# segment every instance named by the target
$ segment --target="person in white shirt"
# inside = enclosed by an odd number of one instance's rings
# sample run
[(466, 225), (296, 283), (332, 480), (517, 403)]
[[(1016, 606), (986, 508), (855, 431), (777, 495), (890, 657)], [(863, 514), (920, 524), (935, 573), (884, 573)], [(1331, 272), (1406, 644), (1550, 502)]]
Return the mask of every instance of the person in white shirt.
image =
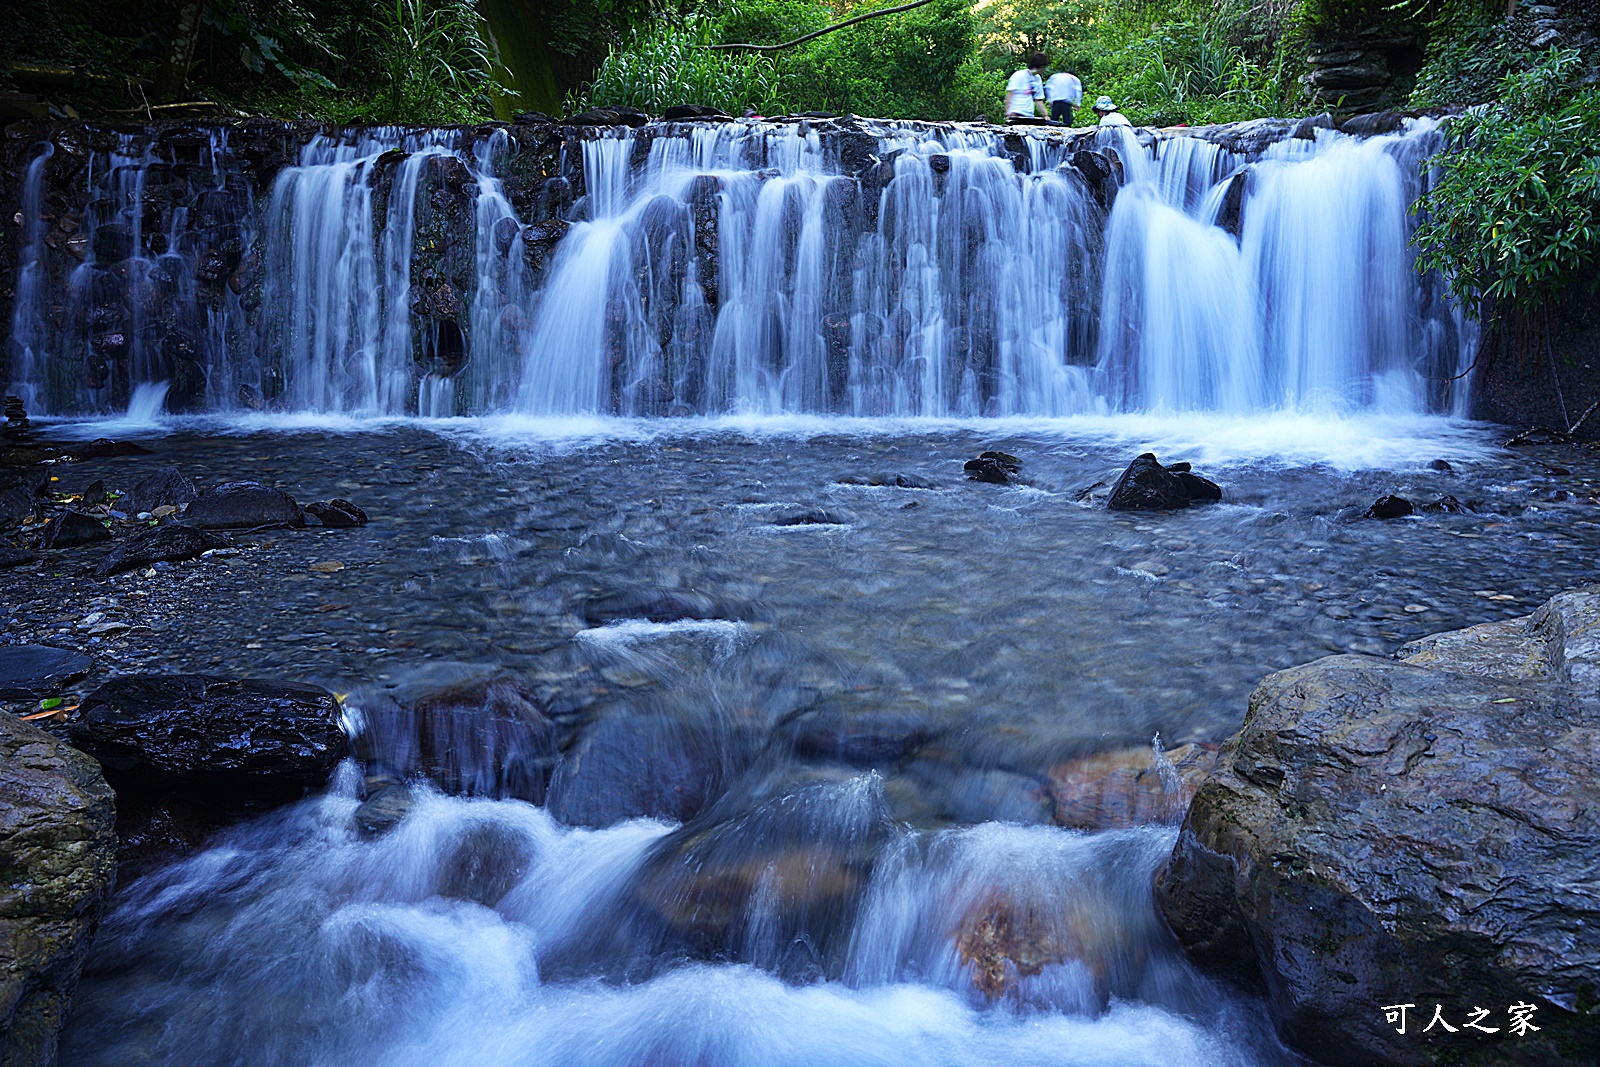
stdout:
[(1118, 110), (1109, 96), (1102, 95), (1097, 100), (1094, 106), (1094, 111), (1099, 117), (1099, 126), (1132, 126), (1131, 122), (1123, 115)]
[(1080, 80), (1068, 71), (1061, 71), (1052, 75), (1045, 83), (1045, 93), (1049, 107), (1049, 115), (1052, 120), (1071, 126), (1075, 108), (1082, 103), (1083, 90)]
[(1008, 122), (1017, 119), (1032, 119), (1038, 117), (1038, 108), (1044, 103), (1045, 95), (1040, 73), (1048, 63), (1047, 56), (1035, 51), (1027, 57), (1027, 68), (1016, 71), (1008, 80), (1006, 94), (1006, 117)]

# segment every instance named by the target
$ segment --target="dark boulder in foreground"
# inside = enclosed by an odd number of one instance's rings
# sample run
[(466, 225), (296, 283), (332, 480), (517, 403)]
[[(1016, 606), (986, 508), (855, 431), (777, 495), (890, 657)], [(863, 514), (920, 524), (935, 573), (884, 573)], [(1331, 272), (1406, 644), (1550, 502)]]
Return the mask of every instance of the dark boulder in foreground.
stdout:
[(84, 962), (94, 930), (106, 906), (116, 873), (113, 794), (93, 760), (11, 714), (0, 713), (0, 1062), (10, 1067), (49, 1067), (56, 1062), (57, 1037)]
[(85, 674), (93, 667), (93, 660), (88, 656), (71, 650), (42, 645), (0, 645), (0, 699), (25, 700), (51, 696), (65, 682)]
[(195, 500), (199, 495), (195, 485), (175, 467), (165, 467), (139, 481), (123, 500), (119, 501), (119, 509), (130, 515), (152, 512), (159, 507), (167, 506), (180, 507)]
[(248, 529), (279, 526), (303, 526), (300, 509), (292, 497), (286, 492), (254, 482), (242, 481), (222, 484), (201, 495), (190, 504), (184, 513), (184, 521), (188, 525), (202, 529)]
[(101, 521), (90, 515), (73, 511), (67, 511), (52, 518), (45, 526), (40, 539), (40, 547), (47, 549), (64, 549), (112, 539), (111, 533)]
[(1115, 484), (1107, 502), (1109, 510), (1174, 510), (1186, 508), (1193, 504), (1215, 502), (1222, 498), (1222, 490), (1214, 483), (1193, 473), (1187, 462), (1163, 466), (1152, 453), (1144, 453), (1134, 459)]
[[(1600, 587), (1558, 596), (1533, 616), (1434, 636), (1403, 649), (1404, 661), (1339, 655), (1271, 675), (1256, 688), (1244, 728), (1222, 748), (1217, 771), (1201, 784), (1156, 896), (1167, 921), (1197, 963), (1264, 986), (1279, 1032), (1296, 1049), (1329, 1064), (1593, 1064), (1600, 1036), (1600, 890), (1595, 876), (1600, 827)], [(1461, 1029), (1479, 1006), (1493, 1035)], [(1513, 1005), (1539, 1030), (1515, 1034)], [(1437, 1008), (1458, 1033), (1427, 1027)], [(1398, 1005), (1409, 1005), (1401, 1034)]]
[(97, 566), (95, 574), (105, 577), (158, 562), (173, 562), (194, 558), (208, 550), (232, 546), (232, 542), (224, 535), (207, 530), (202, 530), (181, 524), (171, 524), (151, 528), (126, 539), (117, 545)]
[(119, 790), (160, 791), (205, 795), (239, 803), (291, 799), (322, 785), (347, 750), (338, 701), (327, 691), (312, 685), (249, 679), (238, 680), (192, 675), (129, 675), (104, 684), (85, 699), (73, 729), (73, 741), (100, 761), (108, 778)]

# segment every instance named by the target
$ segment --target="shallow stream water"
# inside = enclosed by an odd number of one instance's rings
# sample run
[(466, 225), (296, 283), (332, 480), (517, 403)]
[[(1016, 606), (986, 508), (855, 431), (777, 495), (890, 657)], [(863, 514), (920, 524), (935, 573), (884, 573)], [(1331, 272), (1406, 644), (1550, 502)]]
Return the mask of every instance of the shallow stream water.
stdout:
[[(240, 554), (92, 583), (69, 553), (26, 578), (13, 571), (9, 636), (83, 644), (113, 670), (176, 668), (315, 679), (342, 693), (374, 761), (403, 767), (417, 697), (500, 672), (520, 679), (559, 739), (532, 794), (495, 776), (514, 747), (460, 755), (448, 797), (418, 783), (416, 807), (386, 836), (357, 831), (361, 773), (350, 764), (326, 793), (224, 833), (206, 850), (125, 884), (99, 936), (64, 1040), (63, 1063), (861, 1064), (874, 1063), (1268, 1064), (1294, 1061), (1273, 1039), (1263, 1004), (1194, 973), (1159, 923), (1149, 882), (1173, 843), (1172, 810), (1138, 827), (1090, 832), (1063, 828), (1049, 792), (1058, 767), (1094, 753), (1222, 740), (1239, 727), (1250, 689), (1266, 672), (1340, 651), (1386, 654), (1419, 635), (1530, 612), (1544, 597), (1586, 580), (1600, 539), (1594, 496), (1600, 464), (1578, 449), (1502, 449), (1497, 428), (1432, 418), (1303, 421), (1285, 418), (1015, 422), (691, 421), (551, 423), (467, 420), (268, 429), (264, 424), (167, 422), (148, 456), (107, 459), (61, 476), (127, 486), (155, 466), (175, 465), (203, 485), (247, 477), (281, 485), (303, 501), (345, 495), (373, 517), (364, 529), (249, 534)], [(1107, 513), (1088, 496), (1148, 447), (1223, 484), (1224, 503), (1169, 514)], [(1382, 522), (1355, 516), (1391, 491), (1421, 502), (1449, 493), (1473, 510)], [(961, 463), (990, 447), (1018, 456), (1027, 485), (968, 482)], [(92, 640), (72, 620), (93, 609), (134, 629)], [(1009, 970), (985, 973), (984, 937), (1004, 947)]]

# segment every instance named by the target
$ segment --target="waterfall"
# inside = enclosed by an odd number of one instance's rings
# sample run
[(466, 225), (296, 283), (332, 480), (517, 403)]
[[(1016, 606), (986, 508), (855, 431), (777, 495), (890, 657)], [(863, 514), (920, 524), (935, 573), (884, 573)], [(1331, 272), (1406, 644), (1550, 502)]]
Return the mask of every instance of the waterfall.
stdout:
[[(1465, 386), (1450, 380), (1469, 363), (1474, 336), (1437, 276), (1415, 272), (1409, 207), (1430, 179), (1423, 166), (1441, 140), (1431, 119), (1398, 133), (1363, 138), (1317, 129), (1316, 139), (1235, 137), (1201, 131), (1003, 129), (906, 123), (698, 123), (568, 132), (541, 156), (505, 128), (323, 131), (275, 174), (258, 213), (235, 148), (221, 130), (187, 163), (163, 140), (125, 133), (87, 167), (83, 259), (65, 280), (50, 276), (43, 203), (51, 148), (30, 162), (22, 196), (24, 228), (12, 332), (12, 380), (36, 411), (118, 408), (139, 383), (170, 380), (175, 409), (251, 407), (361, 415), (830, 413), (863, 416), (1052, 416), (1121, 411), (1465, 412)], [(50, 286), (66, 289), (66, 322), (47, 316)], [(174, 195), (180, 176), (197, 195)]]
[(19, 258), (11, 336), (12, 360), (12, 387), (30, 413), (43, 414), (47, 411), (45, 379), (49, 339), (44, 298), (45, 244), (46, 225), (41, 217), (45, 185), (45, 167), (56, 149), (46, 141), (28, 165), (21, 196), (20, 214), (25, 226)]

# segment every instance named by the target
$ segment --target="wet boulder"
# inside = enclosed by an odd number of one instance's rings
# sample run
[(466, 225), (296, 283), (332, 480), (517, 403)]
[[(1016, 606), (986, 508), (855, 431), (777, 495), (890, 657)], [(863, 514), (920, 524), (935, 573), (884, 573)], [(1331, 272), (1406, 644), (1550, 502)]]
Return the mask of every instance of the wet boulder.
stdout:
[[(817, 782), (791, 787), (745, 811), (690, 822), (660, 840), (642, 866), (633, 890), (642, 916), (656, 923), (659, 948), (668, 954), (704, 959), (735, 959), (774, 969), (792, 979), (812, 979), (838, 974), (876, 858), (894, 830), (877, 778), (864, 776), (837, 782)], [(805, 947), (800, 957), (790, 951), (797, 945)]]
[(1362, 518), (1385, 520), (1409, 516), (1415, 514), (1417, 509), (1411, 501), (1403, 497), (1391, 494), (1383, 496), (1370, 505), (1363, 514)]
[(22, 1067), (49, 1067), (56, 1062), (57, 1036), (86, 958), (93, 932), (107, 906), (116, 874), (115, 798), (94, 760), (13, 715), (0, 713), (0, 908), (0, 1063)]
[(940, 733), (940, 728), (932, 722), (925, 708), (917, 708), (909, 701), (896, 701), (893, 706), (878, 706), (871, 694), (840, 693), (826, 698), (818, 704), (800, 711), (784, 722), (781, 732), (790, 739), (797, 755), (811, 760), (834, 760), (865, 767), (891, 764), (910, 755)]
[(100, 761), (108, 778), (117, 788), (140, 792), (170, 791), (195, 796), (216, 796), (230, 802), (287, 801), (324, 785), (331, 771), (348, 750), (338, 701), (328, 691), (307, 684), (186, 674), (182, 675), (129, 675), (107, 682), (83, 700), (72, 734), (75, 743)]
[(1163, 466), (1152, 453), (1145, 453), (1135, 458), (1114, 485), (1107, 502), (1108, 510), (1178, 510), (1195, 504), (1219, 501), (1222, 496), (1220, 486), (1191, 472), (1188, 462)]
[(363, 509), (347, 500), (335, 498), (325, 502), (313, 502), (306, 505), (303, 510), (305, 517), (311, 522), (328, 528), (350, 528), (368, 524), (369, 518)]
[(183, 524), (170, 523), (148, 529), (120, 541), (97, 565), (96, 574), (102, 578), (159, 562), (173, 562), (195, 558), (208, 550), (231, 547), (232, 543), (225, 535)]
[(992, 484), (1008, 484), (1020, 473), (1021, 461), (1013, 455), (1000, 451), (983, 451), (979, 456), (964, 463), (964, 469), (969, 479)]
[[(1328, 1064), (1588, 1064), (1600, 1042), (1600, 895), (1593, 886), (1600, 843), (1600, 586), (1555, 598), (1533, 616), (1433, 637), (1402, 650), (1402, 661), (1339, 655), (1271, 675), (1254, 692), (1248, 718), (1194, 798), (1156, 896), (1167, 922), (1197, 964), (1264, 988), (1279, 1032), (1292, 1047)], [(1419, 1034), (1438, 1006), (1456, 1028), (1480, 1005), (1498, 1036), (1465, 1041)], [(1522, 1004), (1539, 1030), (1511, 1033), (1512, 1006)], [(1408, 1020), (1384, 1005), (1408, 1005)]]
[(733, 730), (703, 720), (687, 709), (614, 701), (593, 710), (592, 717), (563, 755), (551, 781), (548, 806), (552, 815), (570, 825), (602, 827), (640, 816), (682, 821), (696, 816), (748, 762), (756, 745), (750, 729)]
[(1199, 784), (1215, 765), (1218, 746), (1189, 744), (1166, 752), (1154, 746), (1138, 746), (1078, 756), (1050, 767), (1048, 790), (1056, 824), (1082, 830), (1114, 829), (1179, 821)]
[(6, 569), (17, 566), (38, 561), (41, 557), (36, 553), (26, 550), (16, 548), (0, 540), (0, 569)]
[(219, 485), (204, 493), (190, 503), (184, 514), (185, 524), (201, 529), (246, 529), (304, 525), (299, 507), (288, 493), (256, 482), (240, 481)]
[(40, 645), (0, 645), (0, 699), (27, 700), (51, 696), (65, 683), (86, 674), (94, 664), (90, 657), (71, 650)]
[(112, 535), (105, 525), (96, 517), (78, 511), (67, 511), (52, 518), (43, 529), (39, 544), (43, 549), (64, 549), (112, 539)]
[(181, 507), (195, 500), (199, 494), (194, 484), (175, 467), (165, 467), (139, 481), (119, 504), (121, 510), (131, 515), (155, 511), (159, 507)]
[(352, 746), (354, 754), (368, 764), (396, 777), (426, 777), (445, 792), (544, 802), (550, 774), (556, 762), (559, 737), (527, 684), (512, 674), (494, 673), (412, 688), (393, 696), (379, 692), (350, 694), (345, 704), (359, 725)]

